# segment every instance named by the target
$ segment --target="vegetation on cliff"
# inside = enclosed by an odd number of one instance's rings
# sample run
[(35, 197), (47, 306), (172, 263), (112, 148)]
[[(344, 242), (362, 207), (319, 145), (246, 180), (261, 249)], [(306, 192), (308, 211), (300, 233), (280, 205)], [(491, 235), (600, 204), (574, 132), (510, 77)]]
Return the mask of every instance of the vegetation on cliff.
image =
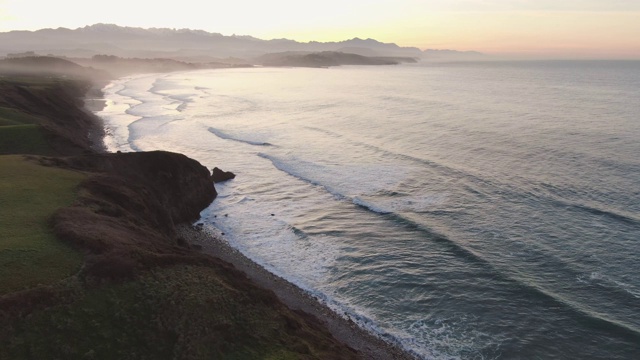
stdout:
[[(48, 73), (41, 69), (49, 63), (38, 57), (38, 61), (24, 61), (24, 67), (4, 67), (6, 62), (0, 63), (0, 154), (68, 155), (91, 151), (104, 135), (100, 120), (83, 107), (82, 96), (92, 88), (92, 82), (103, 78), (102, 74), (91, 77), (87, 69), (79, 71), (79, 66), (57, 58), (52, 64), (52, 72)], [(29, 64), (39, 65), (31, 68)], [(69, 68), (68, 73), (63, 70)]]
[[(82, 107), (81, 95), (90, 88), (86, 79), (57, 75), (0, 75), (0, 139), (2, 144), (0, 186), (0, 359), (219, 359), (342, 359), (357, 358), (357, 352), (336, 341), (313, 317), (292, 311), (283, 305), (272, 292), (255, 286), (245, 275), (219, 259), (203, 254), (176, 233), (175, 224), (196, 220), (199, 214), (216, 196), (210, 172), (197, 162), (182, 155), (164, 152), (106, 154), (95, 151), (96, 119)], [(16, 126), (28, 126), (25, 137), (33, 146), (3, 141), (14, 139)]]
[(48, 167), (46, 168), (17, 155), (0, 157), (0, 213), (0, 230), (2, 247), (0, 253), (0, 295), (36, 286), (40, 284), (47, 285), (53, 284), (76, 273), (80, 269), (82, 262), (82, 255), (57, 239), (52, 232), (50, 221), (51, 214), (60, 208), (71, 205), (76, 195), (75, 190), (78, 184), (84, 179), (84, 175), (77, 172)]

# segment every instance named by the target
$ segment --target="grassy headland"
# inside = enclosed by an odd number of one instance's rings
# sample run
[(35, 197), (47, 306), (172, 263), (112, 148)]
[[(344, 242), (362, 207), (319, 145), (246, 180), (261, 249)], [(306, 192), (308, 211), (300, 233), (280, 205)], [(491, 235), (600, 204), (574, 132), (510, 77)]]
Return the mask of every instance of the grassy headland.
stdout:
[(60, 208), (71, 205), (75, 197), (75, 190), (80, 182), (84, 179), (84, 175), (73, 171), (41, 166), (18, 155), (0, 156), (0, 204), (0, 239), (2, 246), (0, 250), (0, 295), (37, 286), (53, 284), (76, 273), (82, 264), (82, 254), (57, 239), (51, 230), (50, 215)]
[[(182, 155), (163, 152), (119, 154), (102, 154), (95, 151), (90, 134), (99, 130), (94, 117), (83, 109), (81, 97), (89, 88), (88, 78), (53, 74), (13, 74), (0, 76), (0, 153), (0, 219), (0, 359), (358, 359), (357, 352), (334, 339), (314, 317), (288, 309), (271, 291), (256, 286), (244, 274), (222, 260), (203, 254), (176, 233), (176, 224), (193, 221), (216, 196), (209, 171), (197, 162)], [(36, 154), (26, 159), (22, 153)]]

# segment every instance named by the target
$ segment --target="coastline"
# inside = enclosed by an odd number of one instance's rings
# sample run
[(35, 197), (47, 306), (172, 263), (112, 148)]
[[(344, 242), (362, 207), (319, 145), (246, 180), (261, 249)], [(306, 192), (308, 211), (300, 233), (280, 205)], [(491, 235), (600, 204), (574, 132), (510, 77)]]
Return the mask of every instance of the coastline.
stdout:
[[(382, 339), (361, 327), (352, 321), (341, 316), (305, 291), (294, 284), (272, 273), (247, 257), (224, 240), (204, 228), (185, 223), (176, 226), (177, 235), (182, 241), (196, 249), (201, 253), (223, 261), (245, 274), (254, 284), (275, 294), (279, 300), (291, 310), (301, 315), (308, 320), (327, 329), (335, 339), (358, 352), (358, 356), (363, 359), (380, 360), (392, 359), (397, 360), (414, 360), (418, 358), (397, 345)], [(103, 122), (97, 113), (106, 107), (106, 99), (98, 98), (94, 95), (90, 100), (91, 104), (84, 106)], [(105, 146), (103, 151), (108, 152)]]
[[(279, 269), (286, 269), (290, 271), (286, 272), (282, 272), (287, 275), (281, 275), (285, 278), (289, 279), (288, 275), (293, 279), (292, 282), (302, 284), (301, 287), (309, 292), (313, 298), (319, 298), (321, 303), (326, 303), (326, 299), (323, 294), (318, 294), (314, 289), (318, 289), (314, 287), (306, 287), (307, 282), (305, 281), (298, 282), (300, 271), (308, 270), (309, 269), (314, 271), (315, 267), (308, 267), (304, 263), (299, 266), (295, 266), (296, 262), (292, 262), (288, 261), (289, 257), (287, 253), (280, 253), (284, 247), (284, 251), (291, 249), (292, 250), (296, 249), (287, 248), (288, 243), (282, 240), (278, 237), (272, 238), (276, 240), (269, 245), (261, 248), (265, 251), (256, 251), (250, 247), (243, 247), (243, 244), (252, 244), (252, 238), (262, 242), (257, 245), (262, 245), (266, 238), (261, 238), (258, 234), (268, 227), (259, 226), (256, 222), (249, 218), (244, 218), (240, 219), (233, 210), (226, 207), (227, 200), (223, 199), (218, 199), (219, 203), (213, 203), (210, 209), (202, 213), (203, 217), (209, 219), (206, 221), (215, 225), (219, 224), (220, 228), (226, 233), (232, 235), (228, 236), (221, 236), (222, 240), (227, 239), (235, 247), (236, 247), (253, 259), (259, 264), (263, 264), (266, 269), (268, 269), (276, 274), (282, 274)], [(249, 169), (253, 169), (248, 161), (245, 166), (244, 164), (239, 166), (234, 162), (229, 153), (225, 154), (225, 149), (226, 143), (222, 141), (222, 145), (214, 148), (218, 150), (215, 153), (222, 155), (220, 158), (201, 156), (202, 161), (211, 166), (220, 164), (232, 167), (229, 170), (241, 171), (241, 174)], [(236, 180), (237, 182), (225, 185), (220, 189), (224, 189), (224, 195), (234, 195), (236, 194), (241, 197), (245, 196), (249, 197), (249, 194), (254, 190), (251, 188), (260, 189), (259, 187), (245, 187), (247, 186), (240, 187), (246, 180), (251, 184), (259, 185), (259, 181), (253, 180), (261, 177), (247, 178), (248, 174), (244, 174), (241, 179)], [(253, 236), (246, 239), (247, 240), (235, 237), (242, 232), (235, 232), (232, 228), (228, 227), (227, 219), (220, 219), (221, 221), (210, 219), (208, 213), (213, 210), (213, 211), (218, 214), (218, 219), (222, 213), (229, 212), (230, 219), (228, 221), (244, 224), (245, 228), (248, 228)], [(417, 343), (403, 342), (412, 338), (419, 339), (422, 334), (430, 334), (430, 332), (426, 332), (423, 327), (417, 328), (418, 327), (408, 328), (415, 332), (410, 332), (413, 336), (409, 338), (401, 337), (403, 346), (405, 344), (407, 349), (414, 349), (415, 344)], [(327, 288), (334, 291), (326, 292), (330, 294), (334, 294), (340, 298), (343, 294), (350, 294), (349, 291), (360, 284), (365, 284), (369, 283), (365, 281), (358, 284), (351, 282), (352, 286), (342, 286), (337, 292), (331, 287)], [(381, 305), (384, 306), (393, 306), (400, 302), (388, 301), (374, 303), (370, 302), (367, 304), (376, 307)], [(488, 341), (480, 343), (480, 342), (473, 343), (475, 348), (479, 348), (483, 346), (487, 346), (484, 348), (489, 348), (489, 346), (494, 346), (495, 343)], [(364, 329), (371, 329), (374, 334), (379, 334), (379, 329), (375, 328), (374, 324), (365, 322)], [(191, 147), (181, 147), (178, 146), (174, 147), (170, 147), (176, 151), (190, 153)], [(468, 333), (459, 332), (462, 340), (473, 339)], [(398, 317), (391, 312), (389, 317), (386, 319), (397, 320), (401, 320), (405, 317)], [(384, 339), (389, 341), (395, 344), (395, 339), (384, 334), (380, 336)], [(269, 210), (274, 209), (278, 213), (277, 216), (281, 216), (281, 212), (280, 207), (269, 206)], [(336, 225), (327, 221), (325, 229), (330, 229)], [(340, 306), (337, 306), (329, 301), (330, 308), (334, 309), (340, 309)], [(282, 208), (289, 207), (291, 203), (284, 201), (282, 203)], [(352, 280), (353, 278), (347, 275), (347, 277), (339, 278), (341, 282), (344, 278), (348, 281)], [(285, 186), (287, 187), (279, 187), (286, 192), (293, 187)], [(306, 256), (306, 259), (324, 259), (316, 256), (312, 257)], [(422, 314), (428, 315), (430, 314), (428, 309), (423, 309)], [(219, 121), (214, 118), (210, 120), (214, 126)], [(429, 347), (438, 349), (436, 344), (434, 347), (433, 343), (427, 343)], [(338, 310), (336, 312), (341, 316), (347, 316), (342, 311)], [(561, 350), (556, 353), (568, 353), (568, 350)], [(114, 99), (114, 100), (119, 98), (115, 96), (113, 97), (107, 95), (107, 98)], [(219, 231), (214, 228), (208, 229), (216, 233)], [(555, 343), (549, 339), (547, 341), (548, 345)], [(272, 264), (279, 264), (284, 267), (277, 266), (274, 268)], [(304, 274), (308, 276), (308, 274), (314, 275), (314, 273), (305, 272)], [(443, 301), (442, 304), (447, 306), (448, 301)], [(255, 218), (260, 222), (261, 217), (257, 216)], [(105, 117), (105, 121), (111, 118), (107, 115)], [(393, 297), (394, 293), (392, 291), (388, 293)], [(457, 307), (450, 307), (456, 312)], [(315, 260), (310, 262), (306, 264), (314, 264)], [(342, 242), (338, 237), (337, 242), (340, 243)], [(589, 352), (595, 353), (597, 351), (589, 350)], [(124, 138), (119, 138), (122, 140), (126, 139), (126, 133)], [(110, 110), (116, 110), (116, 108), (110, 108)], [(123, 150), (127, 148), (127, 146), (123, 146)], [(200, 156), (196, 153), (192, 153), (196, 156)], [(476, 297), (476, 299), (482, 299), (482, 297)], [(496, 353), (500, 349), (496, 347)], [(380, 244), (377, 241), (374, 245)], [(320, 251), (324, 250), (326, 248), (321, 248)], [(272, 261), (265, 261), (266, 258)], [(308, 279), (306, 276), (301, 279)], [(112, 152), (116, 149), (112, 147)], [(375, 277), (371, 279), (375, 282)], [(395, 314), (399, 314), (401, 312), (395, 312)], [(443, 335), (448, 336), (448, 332)], [(580, 354), (580, 349), (576, 352)], [(339, 272), (331, 274), (340, 274)], [(312, 277), (311, 279), (315, 280), (317, 279)], [(238, 190), (243, 188), (246, 190)], [(329, 282), (329, 286), (333, 285)], [(510, 296), (508, 297), (514, 298), (514, 296)], [(424, 349), (426, 346), (420, 349), (420, 350)], [(235, 199), (231, 198), (232, 202)], [(436, 271), (439, 270), (436, 266)], [(583, 347), (588, 349), (588, 346)], [(145, 90), (142, 88), (138, 90)], [(316, 242), (312, 245), (318, 244)], [(331, 255), (335, 256), (333, 252)], [(584, 279), (581, 277), (580, 281)], [(587, 335), (586, 338), (591, 337)], [(353, 316), (352, 319), (356, 320)], [(145, 115), (142, 112), (141, 115)], [(119, 124), (117, 121), (115, 124)], [(119, 128), (117, 125), (115, 128)], [(277, 143), (275, 140), (273, 143)], [(208, 228), (208, 225), (204, 226)], [(320, 264), (324, 266), (324, 263)], [(320, 288), (324, 290), (324, 287)], [(363, 299), (362, 297), (357, 299)], [(359, 321), (358, 324), (362, 324)], [(474, 324), (475, 326), (480, 324)], [(250, 206), (254, 204), (249, 204)], [(242, 220), (241, 222), (237, 220)], [(632, 347), (634, 347), (632, 342)], [(213, 158), (213, 161), (210, 160)]]
[(207, 254), (231, 264), (237, 269), (241, 271), (252, 281), (259, 286), (274, 292), (283, 303), (292, 310), (306, 313), (322, 324), (339, 341), (356, 350), (364, 359), (379, 360), (391, 359), (402, 360), (412, 360), (417, 358), (404, 350), (393, 344), (379, 338), (359, 326), (353, 322), (342, 317), (300, 288), (284, 279), (275, 275), (251, 260), (227, 242), (206, 229), (183, 224), (177, 228), (178, 234), (187, 242), (201, 249), (202, 253)]
[[(7, 170), (3, 175), (0, 197), (3, 203), (1, 235), (0, 280), (0, 358), (22, 359), (45, 358), (85, 359), (89, 358), (173, 359), (248, 358), (361, 359), (356, 351), (333, 338), (327, 330), (307, 317), (288, 308), (271, 292), (255, 285), (242, 273), (219, 259), (200, 253), (176, 235), (176, 224), (193, 223), (216, 196), (210, 170), (182, 154), (159, 151), (123, 153), (107, 153), (102, 145), (104, 136), (102, 120), (88, 110), (83, 99), (89, 96), (92, 80), (56, 74), (47, 77), (38, 72), (2, 78), (0, 126), (0, 161)], [(23, 226), (24, 221), (38, 223), (33, 226)], [(59, 61), (44, 58), (44, 63)]]
[[(379, 338), (336, 313), (300, 288), (274, 275), (233, 248), (225, 241), (191, 226), (217, 196), (210, 170), (184, 155), (162, 151), (110, 152), (104, 142), (106, 132), (105, 121), (96, 114), (107, 104), (101, 89), (111, 82), (103, 78), (66, 78), (65, 73), (46, 77), (39, 73), (31, 73), (22, 78), (6, 81), (0, 103), (11, 115), (5, 138), (15, 124), (32, 132), (33, 139), (43, 131), (40, 147), (29, 148), (8, 144), (2, 152), (4, 162), (14, 161), (20, 171), (31, 172), (31, 178), (48, 168), (75, 176), (69, 185), (71, 201), (46, 213), (46, 232), (51, 234), (51, 246), (65, 245), (69, 251), (52, 262), (59, 263), (73, 257), (74, 270), (46, 283), (29, 280), (30, 273), (46, 272), (46, 265), (34, 260), (25, 279), (0, 294), (0, 358), (31, 358), (23, 354), (55, 354), (61, 358), (82, 358), (87, 354), (107, 354), (117, 345), (119, 354), (134, 358), (148, 350), (140, 342), (154, 344), (159, 337), (169, 340), (153, 350), (163, 354), (179, 353), (181, 358), (227, 358), (374, 359), (414, 359), (406, 351)], [(37, 198), (56, 190), (38, 188), (27, 193)], [(11, 184), (21, 181), (13, 173), (6, 180)], [(3, 241), (3, 246), (14, 246), (9, 235)], [(93, 339), (85, 334), (95, 332), (104, 336)], [(131, 328), (139, 334), (133, 337), (126, 334)], [(17, 208), (17, 203), (7, 203), (7, 209)], [(145, 311), (138, 309), (139, 303), (147, 303)], [(9, 261), (1, 270), (12, 271)], [(165, 358), (148, 354), (139, 358)], [(38, 256), (40, 248), (29, 250)], [(21, 120), (35, 122), (22, 126)], [(44, 58), (43, 63), (59, 60)]]

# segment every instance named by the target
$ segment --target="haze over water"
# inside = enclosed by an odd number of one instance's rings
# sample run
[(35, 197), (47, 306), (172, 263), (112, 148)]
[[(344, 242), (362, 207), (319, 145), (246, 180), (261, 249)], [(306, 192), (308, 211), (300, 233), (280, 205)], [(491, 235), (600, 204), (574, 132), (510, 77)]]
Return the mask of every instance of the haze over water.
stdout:
[(111, 150), (134, 151), (160, 149), (185, 153), (210, 168), (217, 166), (237, 174), (236, 180), (216, 185), (220, 196), (202, 213), (203, 221), (257, 263), (295, 283), (366, 328), (426, 359), (630, 359), (640, 355), (640, 173), (640, 99), (640, 62), (515, 62), (511, 63), (422, 64), (384, 67), (343, 67), (327, 69), (264, 68), (219, 70), (137, 76), (116, 81), (105, 90), (109, 106), (101, 114), (111, 134), (105, 139)]

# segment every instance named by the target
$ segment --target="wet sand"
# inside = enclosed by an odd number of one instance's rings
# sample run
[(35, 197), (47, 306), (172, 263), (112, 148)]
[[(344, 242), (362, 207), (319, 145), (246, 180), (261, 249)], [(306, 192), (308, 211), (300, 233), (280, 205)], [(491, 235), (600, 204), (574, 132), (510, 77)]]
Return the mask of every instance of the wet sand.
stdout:
[(202, 247), (202, 252), (224, 260), (243, 272), (259, 286), (273, 291), (283, 303), (293, 310), (302, 311), (318, 319), (330, 332), (335, 338), (359, 352), (363, 359), (379, 360), (390, 359), (408, 360), (416, 358), (397, 347), (378, 338), (359, 327), (355, 323), (340, 316), (301, 289), (287, 281), (271, 273), (252, 261), (237, 250), (231, 247), (225, 240), (221, 239), (212, 232), (192, 226), (183, 225), (178, 228), (179, 235), (190, 244)]

